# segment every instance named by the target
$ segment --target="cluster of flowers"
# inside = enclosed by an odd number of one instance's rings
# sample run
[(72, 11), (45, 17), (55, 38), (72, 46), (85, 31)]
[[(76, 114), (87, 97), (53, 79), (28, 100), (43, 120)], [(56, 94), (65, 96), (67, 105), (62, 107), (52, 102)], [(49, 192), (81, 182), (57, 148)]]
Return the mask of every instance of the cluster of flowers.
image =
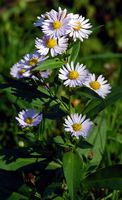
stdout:
[[(58, 11), (52, 10), (38, 17), (38, 20), (34, 24), (35, 26), (40, 27), (44, 35), (41, 39), (36, 37), (35, 46), (37, 50), (33, 53), (25, 55), (20, 61), (11, 68), (10, 74), (15, 78), (19, 79), (25, 77), (37, 78), (32, 73), (32, 69), (38, 65), (42, 64), (49, 56), (54, 57), (58, 55), (63, 54), (67, 49), (69, 44), (73, 39), (74, 43), (78, 38), (81, 42), (90, 35), (92, 31), (88, 29), (92, 27), (88, 20), (78, 14), (68, 13), (66, 9), (62, 10), (59, 6)], [(72, 60), (71, 63), (67, 63), (59, 69), (59, 79), (64, 80), (64, 85), (72, 88), (76, 87), (80, 87), (84, 85), (95, 91), (98, 95), (104, 98), (110, 93), (111, 88), (103, 76), (96, 77), (95, 74), (90, 74), (85, 65), (77, 63), (76, 66)], [(66, 117), (65, 119), (64, 128), (66, 132), (70, 132), (74, 136), (78, 138), (81, 134), (83, 137), (87, 137), (89, 130), (91, 129), (92, 123), (89, 119), (85, 119), (86, 117), (76, 113)], [(29, 126), (35, 126), (41, 122), (42, 118), (42, 113), (39, 113), (35, 110), (28, 109), (30, 110), (24, 110), (20, 112), (16, 118), (18, 120), (19, 124), (22, 128)], [(41, 81), (41, 77), (46, 78), (50, 75), (50, 70), (45, 72), (39, 71), (38, 75)]]

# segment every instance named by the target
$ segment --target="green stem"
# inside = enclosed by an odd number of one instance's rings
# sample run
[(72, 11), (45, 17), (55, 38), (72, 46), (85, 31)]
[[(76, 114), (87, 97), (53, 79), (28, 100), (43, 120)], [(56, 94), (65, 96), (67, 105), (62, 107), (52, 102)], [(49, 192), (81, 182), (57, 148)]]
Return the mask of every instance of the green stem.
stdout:
[(71, 88), (69, 88), (69, 112), (71, 115), (72, 111), (72, 103), (71, 92)]
[(53, 97), (53, 100), (59, 104), (60, 103), (67, 113), (68, 109), (65, 103), (54, 94), (50, 88), (51, 87), (48, 87), (44, 81), (43, 79), (43, 81), (46, 86), (51, 97), (52, 99)]

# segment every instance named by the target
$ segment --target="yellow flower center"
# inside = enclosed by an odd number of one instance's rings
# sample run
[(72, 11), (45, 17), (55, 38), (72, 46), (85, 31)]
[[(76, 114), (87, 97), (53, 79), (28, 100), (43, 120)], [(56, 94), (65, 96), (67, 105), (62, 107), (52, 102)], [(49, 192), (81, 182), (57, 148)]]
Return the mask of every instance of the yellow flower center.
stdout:
[(29, 60), (29, 64), (30, 66), (34, 66), (38, 64), (38, 59), (36, 58), (32, 58)]
[(58, 30), (56, 29), (60, 29), (61, 25), (61, 22), (57, 20), (58, 21), (54, 21), (52, 25), (54, 29)]
[(97, 81), (92, 81), (90, 84), (90, 85), (94, 90), (98, 90), (101, 86), (99, 82)]
[(25, 119), (25, 122), (28, 124), (32, 124), (33, 120), (31, 117), (29, 117)]
[(74, 123), (72, 126), (73, 130), (76, 131), (80, 131), (82, 128), (82, 124), (78, 123)]
[(57, 44), (57, 43), (56, 39), (50, 39), (46, 41), (46, 46), (49, 48), (54, 48)]
[(73, 28), (76, 32), (77, 31), (81, 29), (81, 23), (78, 21), (74, 23), (77, 25)]
[(79, 76), (78, 72), (73, 70), (74, 71), (69, 72), (69, 76), (68, 74), (69, 79), (74, 80), (78, 78)]
[(19, 72), (20, 75), (24, 75), (22, 74), (26, 72), (26, 70), (25, 69), (21, 69)]

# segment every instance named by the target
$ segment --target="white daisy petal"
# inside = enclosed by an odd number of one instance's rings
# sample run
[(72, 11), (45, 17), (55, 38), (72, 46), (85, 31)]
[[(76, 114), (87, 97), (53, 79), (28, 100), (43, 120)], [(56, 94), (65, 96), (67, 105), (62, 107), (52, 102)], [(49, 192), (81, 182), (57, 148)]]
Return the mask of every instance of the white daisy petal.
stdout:
[(78, 62), (76, 65), (77, 66), (74, 66), (74, 62), (72, 60), (71, 64), (71, 66), (68, 62), (65, 67), (63, 65), (62, 67), (59, 71), (59, 79), (63, 80), (64, 81), (65, 79), (64, 85), (71, 87), (82, 86), (84, 82), (85, 82), (88, 75), (88, 71), (82, 63), (81, 66)]
[(91, 30), (87, 30), (92, 27), (90, 23), (88, 23), (89, 19), (84, 20), (86, 19), (85, 18), (81, 16), (77, 15), (78, 16), (71, 14), (70, 13), (70, 18), (71, 18), (69, 22), (70, 28), (71, 26), (71, 31), (69, 32), (69, 36), (74, 38), (73, 39), (75, 42), (78, 38), (79, 39), (82, 41), (86, 38), (87, 40), (88, 36), (93, 32)]
[(15, 64), (11, 67), (10, 71), (10, 75), (15, 78), (20, 79), (26, 77), (30, 77), (31, 75), (30, 67), (19, 62)]
[(18, 114), (18, 118), (17, 116), (16, 119), (19, 123), (19, 126), (23, 127), (22, 128), (26, 127), (30, 127), (38, 125), (42, 120), (42, 114), (38, 113), (35, 109), (27, 109), (22, 111), (21, 110)]
[(64, 37), (54, 38), (46, 36), (42, 36), (44, 37), (42, 39), (36, 38), (35, 45), (35, 46), (37, 49), (37, 50), (40, 54), (41, 55), (47, 55), (50, 51), (51, 56), (54, 57), (58, 55), (59, 54), (61, 54), (67, 49), (68, 45), (68, 39)]
[(103, 98), (104, 98), (108, 95), (106, 94), (109, 94), (111, 90), (111, 88), (110, 84), (107, 84), (107, 82), (103, 76), (101, 75), (97, 78), (96, 79), (95, 74), (89, 74), (89, 75), (84, 84), (86, 86), (93, 90), (100, 96)]
[(88, 119), (85, 120), (85, 116), (83, 116), (80, 114), (74, 113), (76, 114), (71, 114), (71, 116), (67, 116), (65, 119), (64, 129), (66, 132), (70, 132), (72, 136), (74, 136), (78, 138), (81, 136), (83, 137), (87, 137), (92, 125), (92, 122)]
[(54, 10), (52, 10), (48, 13), (47, 14), (47, 19), (43, 20), (42, 23), (42, 27), (41, 25), (43, 33), (47, 36), (50, 36), (51, 38), (55, 37), (55, 38), (67, 35), (70, 31), (71, 29), (69, 23), (70, 18), (68, 14), (67, 16), (67, 11), (66, 9), (62, 10), (59, 6), (58, 12)]
[(30, 67), (31, 68), (36, 67), (38, 65), (43, 64), (41, 63), (49, 57), (45, 57), (41, 55), (37, 52), (33, 52), (35, 53), (26, 54), (23, 58), (20, 63), (22, 63), (22, 64)]

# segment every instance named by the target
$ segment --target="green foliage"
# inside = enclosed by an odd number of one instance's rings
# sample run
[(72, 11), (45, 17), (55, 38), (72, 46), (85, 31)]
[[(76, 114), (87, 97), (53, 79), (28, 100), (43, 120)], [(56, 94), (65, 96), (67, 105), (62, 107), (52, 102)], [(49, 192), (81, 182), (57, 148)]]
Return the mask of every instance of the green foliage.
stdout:
[(60, 59), (49, 59), (47, 60), (39, 66), (37, 66), (34, 70), (34, 71), (37, 70), (43, 70), (41, 71), (45, 70), (50, 69), (55, 69), (61, 67), (64, 63), (65, 62), (58, 60)]
[(106, 98), (106, 99), (101, 102), (102, 101), (96, 101), (98, 102), (91, 101), (85, 111), (86, 114), (90, 117), (94, 116), (104, 109), (108, 106), (112, 104), (116, 101), (121, 99), (122, 97), (122, 87), (120, 86), (121, 87), (117, 87), (114, 89), (113, 90), (109, 96), (107, 97)]
[(77, 192), (81, 181), (82, 165), (83, 165), (82, 162), (81, 158), (74, 152), (68, 152), (64, 154), (63, 159), (63, 164), (64, 176), (65, 176), (68, 188), (71, 200), (75, 200), (77, 199), (76, 195), (76, 191)]
[(81, 42), (79, 40), (75, 42), (72, 46), (70, 50), (71, 52), (69, 58), (69, 62), (74, 61), (75, 62), (78, 56), (78, 54), (80, 50), (80, 48)]
[(120, 190), (122, 189), (122, 165), (113, 165), (115, 166), (106, 167), (108, 168), (101, 169), (94, 173), (88, 176), (83, 182), (83, 184), (86, 186), (84, 187), (93, 188), (104, 188)]
[[(2, 74), (0, 77), (0, 139), (0, 199), (3, 200), (61, 200), (97, 200), (102, 199), (119, 200), (122, 195), (121, 191), (122, 189), (122, 155), (121, 151), (122, 137), (122, 114), (121, 116), (122, 105), (121, 101), (122, 95), (121, 77), (122, 73), (121, 64), (122, 52), (122, 37), (121, 14), (120, 3), (113, 0), (106, 4), (105, 0), (91, 3), (91, 1), (73, 0), (69, 6), (66, 1), (51, 1), (51, 8), (57, 9), (58, 6), (67, 7), (70, 12), (78, 13), (84, 15), (85, 12), (85, 18), (93, 19), (92, 37), (82, 43), (78, 41), (71, 43), (70, 47), (66, 53), (55, 58), (47, 59), (43, 63), (32, 70), (35, 75), (38, 70), (43, 71), (48, 69), (53, 71), (50, 78), (42, 81), (27, 79), (17, 80), (9, 77), (10, 67), (21, 59), (24, 54), (34, 51), (34, 43), (33, 39), (41, 35), (40, 29), (36, 29), (32, 25), (36, 18), (41, 13), (48, 11), (50, 6), (48, 1), (15, 1), (1, 2), (1, 21), (0, 40), (1, 48), (0, 61), (1, 65), (0, 70)], [(99, 74), (103, 73), (113, 87), (112, 92), (103, 100), (98, 94), (86, 87), (79, 88), (71, 91), (63, 87), (58, 79), (58, 69), (68, 61), (79, 62), (85, 64), (91, 72)], [(93, 120), (93, 129), (87, 139), (81, 138), (78, 140), (65, 133), (62, 127), (64, 117), (71, 111), (86, 114), (87, 117)], [(22, 129), (18, 126), (15, 117), (20, 109), (25, 109), (27, 108), (35, 108), (43, 113), (43, 122), (37, 127)], [(77, 105), (70, 105), (73, 98), (81, 102)], [(32, 177), (28, 180), (28, 173), (32, 173)]]

